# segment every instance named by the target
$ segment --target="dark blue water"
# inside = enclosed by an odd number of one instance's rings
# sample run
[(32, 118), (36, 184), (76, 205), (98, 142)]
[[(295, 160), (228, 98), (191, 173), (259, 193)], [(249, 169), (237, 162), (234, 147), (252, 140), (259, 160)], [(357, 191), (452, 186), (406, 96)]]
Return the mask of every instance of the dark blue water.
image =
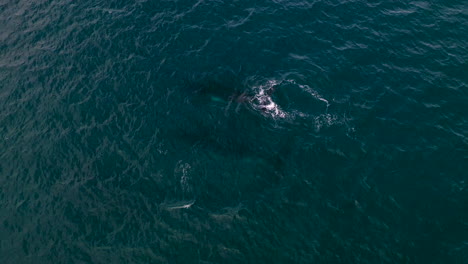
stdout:
[(468, 2), (464, 0), (432, 1), (205, 1), (68, 1), (0, 1), (0, 263), (468, 263)]

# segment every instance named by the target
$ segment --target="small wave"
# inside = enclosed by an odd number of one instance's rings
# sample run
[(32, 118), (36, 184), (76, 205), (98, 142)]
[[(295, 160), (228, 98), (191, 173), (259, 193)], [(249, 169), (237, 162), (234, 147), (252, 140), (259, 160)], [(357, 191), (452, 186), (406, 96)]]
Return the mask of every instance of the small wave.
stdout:
[(190, 200), (186, 201), (181, 201), (166, 203), (161, 204), (161, 207), (165, 209), (165, 210), (169, 210), (186, 209), (190, 208), (195, 202), (195, 200)]

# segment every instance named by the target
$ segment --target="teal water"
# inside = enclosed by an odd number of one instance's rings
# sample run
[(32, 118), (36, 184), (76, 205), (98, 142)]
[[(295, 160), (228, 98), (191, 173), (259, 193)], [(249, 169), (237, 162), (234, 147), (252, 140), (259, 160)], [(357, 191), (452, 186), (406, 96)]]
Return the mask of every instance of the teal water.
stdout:
[(437, 1), (305, 1), (296, 0), (255, 1), (148, 1), (31, 1), (0, 1), (0, 263), (468, 263), (468, 1), (459, 0)]

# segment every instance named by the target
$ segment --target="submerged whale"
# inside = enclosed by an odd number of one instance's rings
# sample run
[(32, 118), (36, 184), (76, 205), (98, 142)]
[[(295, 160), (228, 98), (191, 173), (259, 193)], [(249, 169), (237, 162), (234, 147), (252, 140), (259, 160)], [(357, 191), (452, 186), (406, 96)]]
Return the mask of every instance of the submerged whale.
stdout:
[(273, 101), (272, 97), (279, 83), (275, 82), (268, 82), (268, 84), (251, 87), (247, 87), (231, 82), (222, 82), (216, 79), (213, 79), (190, 83), (190, 89), (195, 100), (201, 100), (224, 104), (226, 105), (224, 113), (227, 114), (232, 108), (237, 113), (240, 111), (241, 107), (246, 107), (253, 110), (261, 112), (263, 115), (275, 117), (286, 117), (286, 113)]

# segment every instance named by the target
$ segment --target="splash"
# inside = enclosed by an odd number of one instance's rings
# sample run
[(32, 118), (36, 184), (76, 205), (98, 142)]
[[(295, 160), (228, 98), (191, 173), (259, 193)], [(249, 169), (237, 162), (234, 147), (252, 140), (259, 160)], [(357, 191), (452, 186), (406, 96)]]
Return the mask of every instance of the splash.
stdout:
[(270, 117), (277, 118), (285, 118), (289, 115), (279, 107), (273, 100), (271, 96), (276, 86), (282, 83), (276, 80), (268, 80), (265, 84), (258, 86), (254, 87), (254, 95), (252, 99), (252, 104), (254, 108), (258, 110), (265, 115)]
[(276, 80), (268, 80), (266, 83), (253, 87), (254, 95), (251, 99), (251, 101), (253, 108), (260, 111), (264, 115), (276, 119), (294, 119), (297, 117), (303, 118), (308, 116), (308, 114), (302, 112), (298, 109), (291, 109), (289, 113), (282, 109), (274, 100), (272, 96), (277, 86), (284, 84), (290, 84), (294, 85), (298, 87), (303, 91), (307, 93), (317, 100), (325, 103), (326, 107), (325, 113), (327, 112), (330, 105), (329, 101), (322, 96), (316, 91), (307, 85), (297, 83), (296, 81), (291, 79), (281, 80)]

